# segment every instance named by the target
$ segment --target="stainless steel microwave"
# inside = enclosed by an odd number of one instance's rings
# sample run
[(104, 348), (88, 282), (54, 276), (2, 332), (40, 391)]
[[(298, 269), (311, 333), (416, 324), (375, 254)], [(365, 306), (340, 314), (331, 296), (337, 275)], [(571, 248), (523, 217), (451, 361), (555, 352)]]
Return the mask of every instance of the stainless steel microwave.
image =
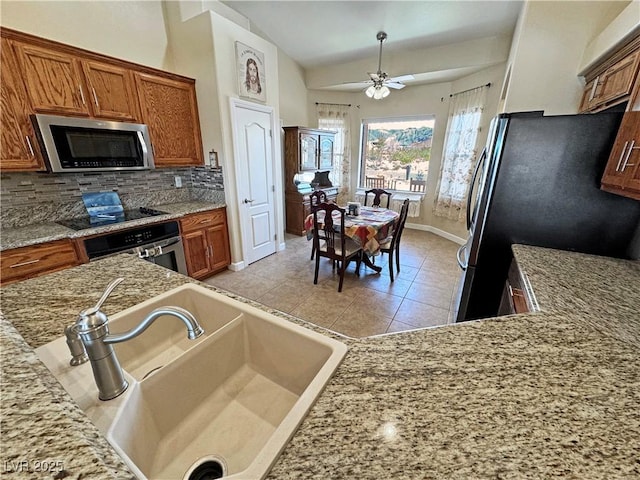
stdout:
[(34, 121), (43, 150), (48, 161), (48, 169), (52, 172), (76, 172), (142, 170), (154, 168), (154, 160), (147, 125), (130, 123), (83, 118), (36, 114)]

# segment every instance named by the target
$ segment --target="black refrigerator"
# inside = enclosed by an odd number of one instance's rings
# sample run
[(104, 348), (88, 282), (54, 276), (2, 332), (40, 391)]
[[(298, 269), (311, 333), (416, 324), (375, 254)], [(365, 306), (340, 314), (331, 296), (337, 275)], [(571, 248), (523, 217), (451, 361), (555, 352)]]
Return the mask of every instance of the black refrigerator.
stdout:
[(516, 243), (621, 258), (636, 258), (640, 249), (640, 202), (599, 190), (600, 182), (622, 118), (622, 113), (608, 113), (554, 116), (545, 116), (540, 112), (500, 114), (492, 120), (486, 146), (476, 165), (468, 197), (467, 224), (469, 235), (467, 242), (458, 250), (458, 262), (463, 271), (460, 281), (456, 322), (496, 316), (512, 258), (511, 245)]

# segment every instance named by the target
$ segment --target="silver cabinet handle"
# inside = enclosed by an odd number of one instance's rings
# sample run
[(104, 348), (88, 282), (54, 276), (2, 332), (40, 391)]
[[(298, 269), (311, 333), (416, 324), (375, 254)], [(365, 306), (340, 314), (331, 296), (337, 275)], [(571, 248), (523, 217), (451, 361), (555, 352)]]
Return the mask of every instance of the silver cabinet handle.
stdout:
[(626, 140), (621, 153), (616, 167), (616, 172), (619, 172), (620, 166), (624, 157), (625, 152), (628, 144), (628, 140), (627, 142)]
[(213, 255), (213, 249), (211, 245), (209, 245), (208, 248), (209, 251), (209, 255), (212, 259)]
[(16, 264), (10, 266), (10, 268), (17, 268), (28, 265), (33, 264), (34, 264), (40, 261), (42, 259), (34, 259), (36, 260), (27, 261)]
[(252, 203), (255, 201), (252, 199), (250, 200), (245, 198), (243, 201), (243, 203), (248, 204), (248, 203)]
[(635, 144), (635, 140), (632, 140), (631, 142), (620, 171), (623, 172), (628, 166), (630, 167), (635, 165), (633, 164), (627, 164)]
[(204, 220), (200, 220), (199, 224), (200, 223), (202, 224), (209, 223), (210, 223), (214, 220), (210, 219), (206, 219)]
[(79, 84), (79, 91), (81, 98), (83, 106), (84, 105), (86, 105), (85, 99), (82, 88)]
[(92, 87), (92, 91), (95, 104), (98, 109), (100, 108), (96, 93), (95, 89), (96, 88)]
[(596, 91), (599, 81), (599, 75), (594, 81), (592, 87), (589, 99), (588, 101), (590, 102), (594, 99)]
[(29, 136), (25, 136), (25, 139), (31, 156), (34, 157), (35, 157), (34, 150), (33, 150), (31, 142)]

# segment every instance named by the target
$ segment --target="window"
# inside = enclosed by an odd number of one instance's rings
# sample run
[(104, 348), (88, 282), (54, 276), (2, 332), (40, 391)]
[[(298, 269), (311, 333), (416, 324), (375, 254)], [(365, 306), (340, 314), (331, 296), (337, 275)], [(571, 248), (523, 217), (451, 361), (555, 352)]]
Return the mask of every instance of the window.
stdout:
[(392, 118), (363, 120), (362, 129), (362, 143), (359, 187), (367, 189), (374, 188), (383, 188), (388, 190), (411, 191), (421, 193), (425, 192), (431, 152), (435, 116), (429, 116)]

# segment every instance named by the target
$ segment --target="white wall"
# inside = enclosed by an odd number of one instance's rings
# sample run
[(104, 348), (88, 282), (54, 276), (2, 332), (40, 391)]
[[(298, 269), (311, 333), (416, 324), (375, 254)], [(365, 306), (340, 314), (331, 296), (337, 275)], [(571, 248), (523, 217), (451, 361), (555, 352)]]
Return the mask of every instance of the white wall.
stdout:
[(174, 68), (163, 17), (162, 2), (154, 0), (142, 1), (26, 1), (2, 0), (0, 7), (1, 11), (0, 23), (4, 26), (45, 38), (57, 41), (155, 68), (173, 71)]
[(584, 82), (578, 75), (584, 51), (589, 43), (629, 2), (585, 1), (529, 1), (524, 6), (514, 38), (508, 63), (511, 68), (510, 82), (502, 111), (509, 112), (539, 110), (544, 110), (547, 115), (577, 113)]

